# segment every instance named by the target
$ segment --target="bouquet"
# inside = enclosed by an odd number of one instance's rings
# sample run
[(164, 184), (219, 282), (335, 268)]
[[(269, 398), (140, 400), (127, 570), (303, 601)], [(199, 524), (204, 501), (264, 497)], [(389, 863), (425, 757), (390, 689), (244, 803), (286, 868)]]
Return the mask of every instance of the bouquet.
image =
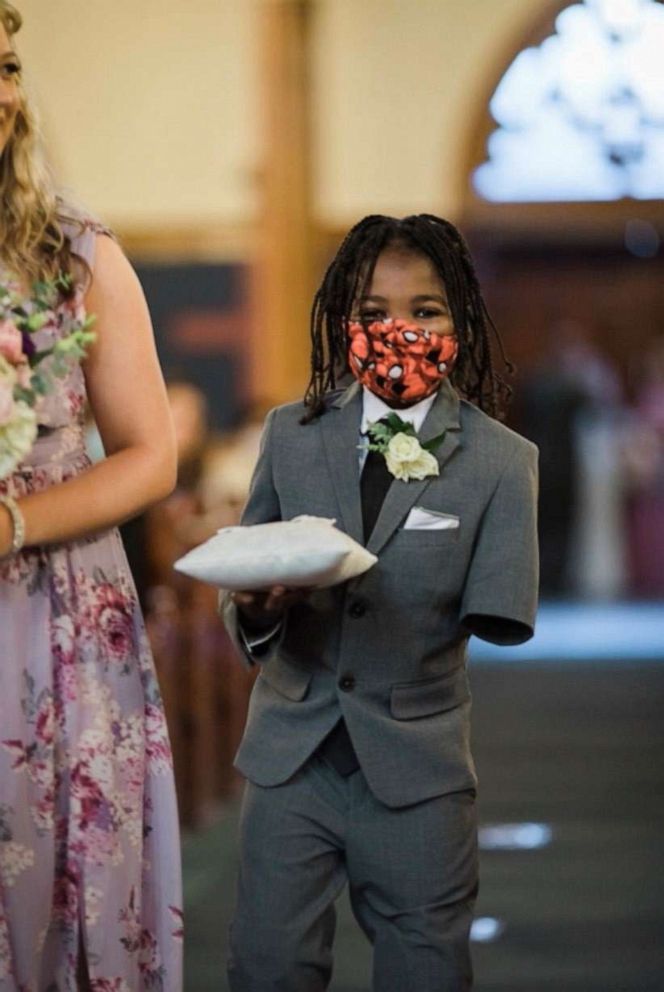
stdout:
[(0, 480), (6, 478), (29, 453), (37, 436), (37, 407), (40, 399), (52, 389), (55, 378), (66, 376), (73, 362), (80, 361), (95, 336), (91, 329), (95, 317), (74, 313), (67, 332), (49, 347), (39, 347), (37, 335), (42, 329), (58, 322), (57, 307), (62, 298), (61, 292), (70, 293), (72, 277), (61, 275), (54, 280), (35, 282), (29, 299), (0, 284)]

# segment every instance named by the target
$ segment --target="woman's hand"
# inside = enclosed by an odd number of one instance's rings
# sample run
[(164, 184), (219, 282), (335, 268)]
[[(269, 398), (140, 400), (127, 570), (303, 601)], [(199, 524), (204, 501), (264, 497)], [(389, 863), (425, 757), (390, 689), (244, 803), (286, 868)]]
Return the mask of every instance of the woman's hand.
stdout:
[(282, 585), (277, 585), (269, 589), (250, 591), (240, 591), (233, 593), (231, 597), (242, 617), (254, 629), (268, 629), (278, 623), (283, 617), (288, 608), (306, 599), (312, 593), (310, 588), (289, 588)]

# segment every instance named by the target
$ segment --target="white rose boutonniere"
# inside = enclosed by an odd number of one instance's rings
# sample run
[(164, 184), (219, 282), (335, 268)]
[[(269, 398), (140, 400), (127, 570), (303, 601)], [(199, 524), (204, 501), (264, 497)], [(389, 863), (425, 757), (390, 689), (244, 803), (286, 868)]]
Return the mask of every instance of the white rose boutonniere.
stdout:
[(383, 454), (389, 471), (396, 478), (403, 481), (419, 480), (440, 474), (439, 463), (432, 452), (442, 441), (444, 434), (438, 436), (423, 444), (419, 440), (412, 424), (405, 422), (395, 413), (390, 413), (388, 417), (371, 425), (368, 430), (370, 440), (368, 448)]
[(419, 480), (439, 474), (439, 465), (433, 454), (423, 448), (417, 438), (403, 433), (398, 433), (391, 438), (385, 451), (386, 464), (391, 474), (396, 478), (405, 481), (412, 479)]

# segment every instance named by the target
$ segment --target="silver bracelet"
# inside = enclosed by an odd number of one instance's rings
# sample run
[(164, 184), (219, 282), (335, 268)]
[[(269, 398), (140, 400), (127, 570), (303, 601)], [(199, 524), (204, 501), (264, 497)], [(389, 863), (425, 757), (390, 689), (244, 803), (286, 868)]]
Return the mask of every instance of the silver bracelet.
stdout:
[(13, 531), (13, 538), (9, 554), (16, 554), (25, 545), (25, 523), (23, 515), (15, 499), (8, 496), (0, 496), (0, 505), (4, 505), (7, 509), (12, 519)]

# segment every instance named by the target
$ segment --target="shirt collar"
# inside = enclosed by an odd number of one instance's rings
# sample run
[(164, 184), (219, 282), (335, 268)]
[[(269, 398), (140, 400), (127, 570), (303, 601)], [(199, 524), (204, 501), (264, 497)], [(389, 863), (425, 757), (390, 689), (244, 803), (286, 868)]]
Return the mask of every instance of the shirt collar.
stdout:
[(360, 430), (362, 434), (366, 434), (370, 424), (374, 423), (390, 413), (396, 413), (405, 422), (411, 423), (417, 432), (419, 432), (427, 415), (437, 396), (437, 392), (408, 407), (396, 410), (390, 407), (382, 400), (370, 391), (367, 387), (363, 387), (363, 409)]

